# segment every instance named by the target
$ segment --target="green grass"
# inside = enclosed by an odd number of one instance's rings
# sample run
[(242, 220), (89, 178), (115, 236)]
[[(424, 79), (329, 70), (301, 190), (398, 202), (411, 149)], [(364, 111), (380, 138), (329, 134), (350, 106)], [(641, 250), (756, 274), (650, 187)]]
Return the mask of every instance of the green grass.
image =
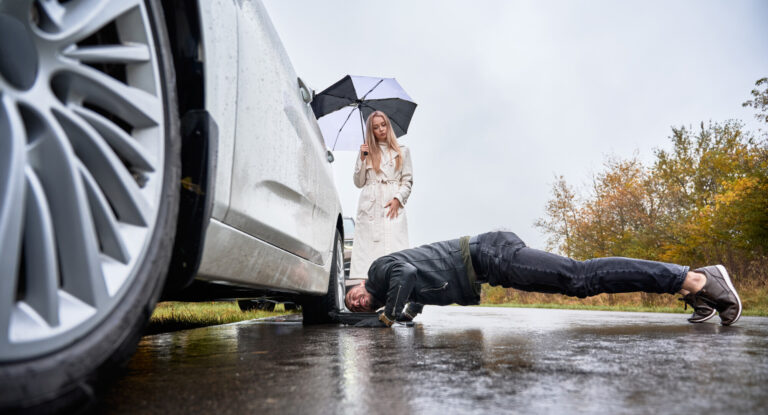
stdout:
[(588, 305), (568, 304), (546, 303), (520, 304), (522, 303), (505, 303), (503, 304), (481, 304), (482, 307), (501, 307), (524, 308), (544, 308), (559, 309), (582, 310), (614, 311), (637, 312), (681, 313), (692, 313), (690, 307), (686, 310), (682, 307), (664, 307), (666, 306), (657, 307), (626, 305), (617, 305), (613, 306), (601, 305)]
[[(598, 305), (594, 304), (563, 303), (547, 302), (526, 303), (516, 302), (505, 302), (496, 304), (484, 303), (479, 306), (486, 307), (503, 307), (526, 308), (542, 308), (561, 309), (584, 310), (614, 311), (637, 312), (681, 313), (684, 314), (689, 314), (693, 312), (692, 308), (685, 309), (681, 303), (677, 306), (662, 305), (654, 306), (647, 306), (632, 304)], [(763, 297), (758, 299), (742, 297), (743, 307), (742, 315), (749, 316), (760, 316), (764, 317), (768, 316), (768, 298)]]
[[(604, 294), (581, 299), (558, 294), (547, 294), (532, 292), (525, 292), (496, 286), (492, 287), (484, 285), (480, 303), (485, 306), (572, 309), (646, 312), (685, 313), (692, 313), (692, 308), (685, 309), (682, 302), (678, 301), (679, 295), (655, 294), (640, 293)], [(762, 284), (751, 284), (737, 287), (743, 306), (743, 315), (752, 316), (768, 316), (768, 287)]]
[(296, 313), (296, 311), (285, 311), (282, 304), (278, 304), (272, 312), (260, 310), (246, 311), (241, 311), (236, 302), (232, 301), (219, 301), (215, 302), (159, 302), (151, 317), (150, 322), (144, 333), (145, 335), (161, 333), (235, 322), (260, 318), (277, 316)]
[[(642, 298), (637, 295), (603, 295), (586, 299), (578, 299), (556, 295), (532, 293), (524, 293), (512, 290), (505, 291), (499, 287), (493, 287), (489, 290), (484, 288), (484, 300), (481, 306), (490, 307), (546, 308), (561, 309), (642, 312), (684, 313), (688, 314), (692, 313), (691, 308), (686, 309), (671, 296), (651, 297), (659, 303), (642, 305)], [(145, 335), (223, 324), (253, 319), (297, 313), (295, 311), (286, 312), (280, 303), (273, 312), (259, 310), (242, 312), (235, 301), (189, 303), (185, 302), (163, 302), (158, 304), (145, 331)], [(768, 316), (768, 288), (739, 289), (744, 306), (743, 315), (750, 316)]]

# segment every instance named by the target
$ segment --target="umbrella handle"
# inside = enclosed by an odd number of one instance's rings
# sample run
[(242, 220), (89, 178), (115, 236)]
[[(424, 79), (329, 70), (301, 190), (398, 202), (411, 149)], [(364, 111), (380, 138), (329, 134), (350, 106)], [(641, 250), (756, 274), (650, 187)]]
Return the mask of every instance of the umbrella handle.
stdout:
[(367, 156), (368, 154), (368, 152), (366, 151), (362, 153), (364, 154), (362, 155)]

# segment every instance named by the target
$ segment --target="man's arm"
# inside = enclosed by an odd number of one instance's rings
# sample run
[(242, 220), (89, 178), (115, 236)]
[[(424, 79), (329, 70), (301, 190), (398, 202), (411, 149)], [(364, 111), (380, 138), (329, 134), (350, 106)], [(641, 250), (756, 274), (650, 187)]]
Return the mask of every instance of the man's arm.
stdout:
[[(386, 285), (387, 289), (385, 304), (382, 311), (380, 308), (378, 318), (373, 318), (362, 320), (354, 325), (357, 327), (388, 327), (394, 324), (395, 320), (402, 315), (403, 308), (407, 302), (413, 289), (417, 272), (416, 268), (412, 265), (401, 261), (397, 261), (382, 267), (376, 259), (373, 264), (370, 272), (375, 271), (376, 280)], [(372, 282), (370, 275), (367, 284)]]
[(405, 307), (403, 311), (397, 318), (398, 321), (412, 321), (416, 316), (422, 312), (423, 308), (423, 304), (412, 302), (408, 302)]
[(380, 318), (380, 320), (389, 326), (400, 316), (406, 303), (413, 289), (417, 271), (415, 267), (408, 263), (398, 261), (389, 268), (389, 286), (385, 305), (384, 312)]

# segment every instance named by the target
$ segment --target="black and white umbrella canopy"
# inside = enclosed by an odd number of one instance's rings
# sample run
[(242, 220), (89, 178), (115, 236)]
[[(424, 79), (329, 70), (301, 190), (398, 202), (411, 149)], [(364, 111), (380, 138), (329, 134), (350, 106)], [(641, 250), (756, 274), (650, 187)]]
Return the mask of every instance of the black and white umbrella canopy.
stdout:
[(413, 114), (417, 105), (394, 78), (355, 76), (347, 75), (339, 81), (315, 96), (312, 102), (312, 108), (317, 118), (327, 146), (333, 150), (358, 150), (364, 139), (364, 130), (363, 121), (373, 112), (377, 110), (384, 112), (390, 119), (395, 135), (399, 137), (406, 134)]

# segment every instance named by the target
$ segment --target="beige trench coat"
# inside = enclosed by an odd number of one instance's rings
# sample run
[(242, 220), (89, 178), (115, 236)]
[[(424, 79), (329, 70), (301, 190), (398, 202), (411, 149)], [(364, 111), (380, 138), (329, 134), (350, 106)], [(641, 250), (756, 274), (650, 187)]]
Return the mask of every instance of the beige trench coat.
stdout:
[[(355, 186), (362, 189), (359, 197), (349, 278), (367, 278), (368, 269), (374, 260), (389, 253), (409, 248), (407, 221), (405, 207), (412, 188), (413, 178), (412, 165), (409, 150), (406, 146), (400, 146), (403, 158), (400, 171), (396, 170), (397, 152), (391, 149), (385, 144), (379, 144), (382, 151), (381, 172), (377, 173), (367, 161), (363, 163), (357, 156), (353, 178)], [(403, 206), (395, 219), (386, 218), (387, 208), (383, 207), (393, 198), (397, 198)]]

